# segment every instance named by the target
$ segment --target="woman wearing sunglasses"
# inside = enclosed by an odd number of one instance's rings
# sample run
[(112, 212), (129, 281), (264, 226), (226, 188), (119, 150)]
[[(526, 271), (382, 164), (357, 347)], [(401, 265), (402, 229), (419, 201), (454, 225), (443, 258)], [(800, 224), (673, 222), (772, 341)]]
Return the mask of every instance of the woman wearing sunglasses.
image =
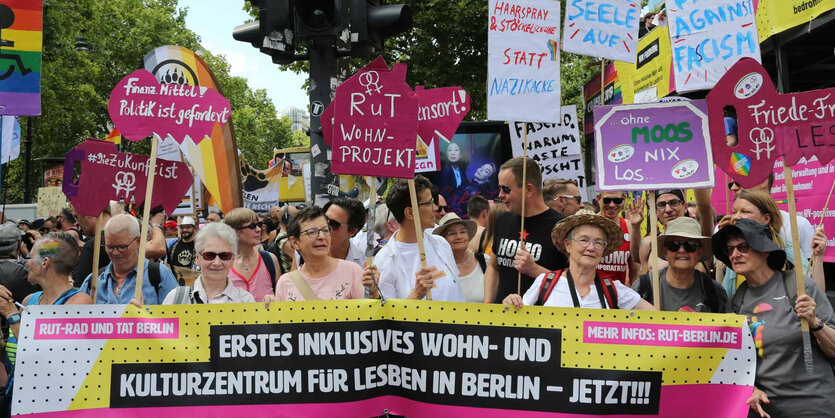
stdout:
[[(680, 217), (669, 222), (664, 234), (658, 238), (659, 256), (668, 263), (667, 267), (659, 270), (660, 311), (701, 312), (726, 313), (727, 295), (722, 286), (708, 275), (695, 269), (698, 264), (710, 260), (712, 256), (710, 238), (700, 235), (700, 224), (692, 218)], [(653, 289), (649, 273), (640, 276), (632, 286), (644, 300), (653, 303)]]
[[(835, 409), (835, 379), (830, 362), (835, 355), (835, 314), (825, 294), (807, 277), (805, 281), (805, 294), (799, 296), (794, 270), (780, 271), (786, 261), (786, 251), (774, 242), (770, 228), (764, 224), (748, 219), (741, 219), (717, 231), (712, 238), (714, 256), (745, 278), (729, 304), (731, 312), (747, 316), (757, 354), (755, 387), (748, 403), (751, 409), (749, 416), (774, 417), (817, 417), (832, 416)], [(804, 359), (804, 332), (801, 328), (801, 318), (808, 322), (812, 350), (811, 371), (807, 370)]]
[(200, 269), (201, 274), (195, 281), (192, 286), (181, 286), (173, 290), (165, 297), (163, 304), (235, 303), (248, 303), (255, 302), (253, 295), (245, 290), (236, 287), (229, 278), (229, 271), (233, 264), (238, 247), (238, 238), (236, 232), (228, 225), (221, 223), (209, 223), (198, 232), (195, 240), (196, 264)]
[(275, 255), (260, 249), (261, 239), (261, 227), (259, 226), (257, 213), (248, 208), (236, 208), (228, 213), (222, 222), (235, 230), (238, 240), (236, 256), (229, 273), (229, 277), (234, 285), (249, 292), (254, 296), (256, 301), (263, 301), (265, 296), (273, 294), (277, 268), (279, 264)]

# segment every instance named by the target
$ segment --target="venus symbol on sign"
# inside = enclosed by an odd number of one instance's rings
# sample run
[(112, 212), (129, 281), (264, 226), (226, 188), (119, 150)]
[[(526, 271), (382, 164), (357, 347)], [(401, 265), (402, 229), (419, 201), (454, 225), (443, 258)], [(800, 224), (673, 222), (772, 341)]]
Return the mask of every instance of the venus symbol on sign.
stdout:
[(128, 172), (118, 171), (115, 176), (113, 187), (116, 191), (118, 197), (123, 192), (125, 201), (129, 200), (131, 192), (136, 189), (135, 182), (135, 177), (134, 173)]
[(756, 145), (755, 149), (749, 149), (756, 154), (756, 159), (759, 160), (762, 152), (766, 152), (766, 159), (771, 159), (771, 152), (776, 149), (776, 145), (772, 145), (774, 138), (774, 134), (771, 128), (766, 127), (764, 128), (753, 128), (750, 130), (749, 137), (751, 141)]
[(371, 70), (363, 73), (359, 76), (359, 80), (361, 85), (366, 88), (365, 94), (370, 94), (374, 90), (378, 93), (380, 93), (382, 88), (379, 84), (379, 74), (375, 71)]

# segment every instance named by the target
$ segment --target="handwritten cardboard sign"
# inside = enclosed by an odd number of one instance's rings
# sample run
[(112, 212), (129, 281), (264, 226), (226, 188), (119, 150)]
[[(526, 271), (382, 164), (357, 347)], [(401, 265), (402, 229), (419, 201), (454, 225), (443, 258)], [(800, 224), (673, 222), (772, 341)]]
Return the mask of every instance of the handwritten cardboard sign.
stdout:
[(503, 121), (551, 122), (559, 120), (561, 91), (560, 86), (560, 54), (559, 49), (560, 3), (553, 1), (525, 0), (489, 0), (488, 13), (488, 119)]
[(566, 12), (563, 36), (563, 49), (568, 52), (626, 62), (635, 63), (637, 54), (638, 32), (640, 21), (640, 2), (636, 0), (600, 0), (595, 2), (584, 0), (569, 0), (566, 4)]
[[(793, 166), (802, 158), (816, 156), (821, 163), (826, 165), (835, 155), (835, 88), (787, 94), (778, 94), (768, 74), (759, 62), (752, 59), (743, 59), (733, 66), (708, 95), (707, 100), (713, 156), (718, 167), (745, 188), (751, 188), (765, 180), (772, 169), (778, 156), (783, 155), (786, 165)], [(723, 109), (731, 105), (736, 111), (738, 131), (737, 136), (738, 143), (734, 148), (727, 144)]]
[(38, 189), (37, 206), (36, 213), (38, 217), (46, 217), (55, 216), (59, 214), (63, 208), (67, 207), (67, 200), (60, 187), (42, 187)]
[(406, 64), (397, 64), (390, 70), (382, 57), (379, 57), (338, 86), (333, 104), (334, 108), (332, 147), (332, 173), (343, 174), (405, 178), (413, 178), (415, 170), (415, 151), (418, 128), (418, 98), (405, 81)]
[(713, 165), (705, 100), (595, 107), (595, 120), (597, 185), (599, 190), (657, 190), (671, 188), (704, 188), (714, 186)]
[(673, 0), (668, 3), (668, 18), (669, 30), (672, 46), (675, 89), (680, 92), (710, 89), (721, 78), (736, 61), (743, 57), (750, 57), (759, 61), (761, 57), (756, 22), (756, 8), (751, 0)]
[[(132, 202), (140, 205), (144, 202), (149, 158), (143, 155), (116, 152), (114, 143), (93, 139), (88, 139), (66, 153), (64, 170), (63, 191), (78, 213), (89, 216), (98, 216), (107, 205), (110, 200)], [(181, 162), (157, 159), (154, 182), (156, 191), (152, 197), (151, 208), (161, 204), (167, 213), (172, 213), (181, 202), (182, 198), (193, 183), (193, 177), (187, 165)], [(73, 178), (73, 168), (76, 162), (81, 163), (81, 172), (76, 183)]]
[(108, 111), (112, 121), (124, 137), (132, 141), (137, 141), (156, 133), (161, 139), (170, 134), (179, 144), (189, 137), (197, 144), (206, 136), (210, 136), (215, 124), (225, 125), (230, 118), (230, 104), (221, 94), (212, 88), (174, 84), (160, 84), (148, 70), (140, 69), (123, 78), (111, 92), (108, 107)]
[(450, 142), (462, 120), (470, 110), (470, 97), (464, 89), (459, 86), (428, 89), (418, 87), (414, 90), (419, 100), (418, 125), (418, 136), (427, 144), (440, 137), (448, 143)]

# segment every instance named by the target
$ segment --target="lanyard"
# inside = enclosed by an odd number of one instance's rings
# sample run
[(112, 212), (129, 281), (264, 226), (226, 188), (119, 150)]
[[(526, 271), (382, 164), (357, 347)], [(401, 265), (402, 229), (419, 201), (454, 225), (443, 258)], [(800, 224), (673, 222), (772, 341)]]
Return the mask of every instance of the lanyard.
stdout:
[[(578, 298), (573, 278), (571, 274), (570, 270), (566, 269), (566, 274), (572, 300), (575, 308), (580, 308), (580, 302)], [(600, 282), (596, 274), (595, 276), (594, 283), (597, 291), (601, 308), (606, 309), (605, 299)]]

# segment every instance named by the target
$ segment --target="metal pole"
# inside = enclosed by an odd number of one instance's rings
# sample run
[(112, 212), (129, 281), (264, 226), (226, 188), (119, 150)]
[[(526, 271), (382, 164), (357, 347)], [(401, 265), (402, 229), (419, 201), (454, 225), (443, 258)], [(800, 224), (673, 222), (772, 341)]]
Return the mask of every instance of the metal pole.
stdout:
[(33, 117), (27, 117), (27, 134), (24, 143), (24, 185), (24, 203), (29, 203), (32, 201), (31, 196), (31, 149), (33, 141), (32, 136), (32, 125)]
[(311, 194), (309, 198), (319, 205), (323, 205), (328, 200), (327, 187), (333, 180), (328, 152), (330, 148), (325, 144), (321, 125), (320, 116), (331, 102), (332, 98), (331, 80), (335, 80), (337, 75), (337, 59), (336, 36), (324, 36), (313, 39), (313, 46), (309, 49), (310, 65), (310, 133), (311, 155)]

